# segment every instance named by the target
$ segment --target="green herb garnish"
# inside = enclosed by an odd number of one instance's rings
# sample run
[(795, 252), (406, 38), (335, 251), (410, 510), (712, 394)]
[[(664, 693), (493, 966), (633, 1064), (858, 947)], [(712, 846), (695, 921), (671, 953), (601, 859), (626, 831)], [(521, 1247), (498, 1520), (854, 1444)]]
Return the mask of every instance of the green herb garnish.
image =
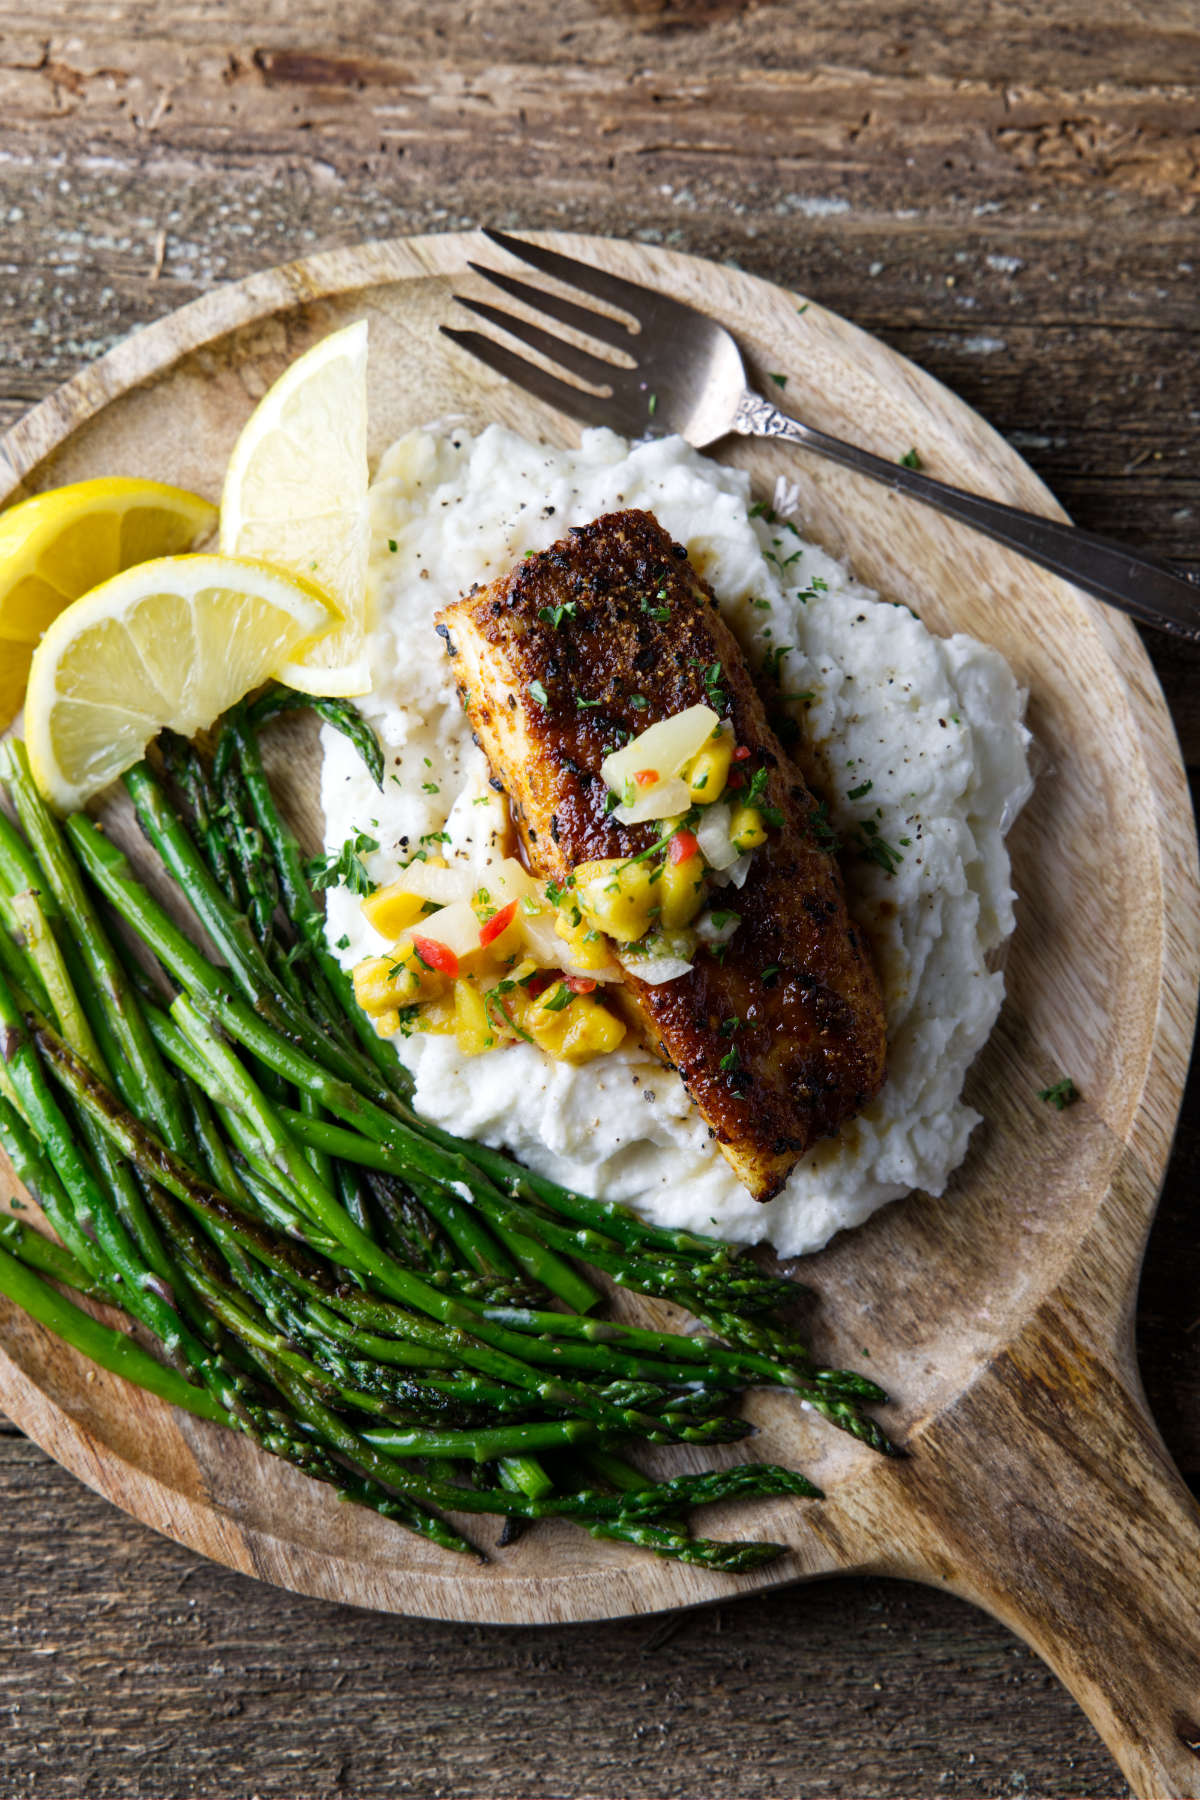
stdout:
[(1071, 1077), (1066, 1077), (1038, 1092), (1038, 1099), (1051, 1104), (1060, 1112), (1080, 1098), (1079, 1092)]
[(311, 860), (308, 865), (311, 885), (318, 890), (344, 885), (354, 895), (365, 896), (372, 892), (373, 884), (360, 859), (361, 854), (379, 850), (379, 841), (363, 832), (357, 832), (336, 851)]

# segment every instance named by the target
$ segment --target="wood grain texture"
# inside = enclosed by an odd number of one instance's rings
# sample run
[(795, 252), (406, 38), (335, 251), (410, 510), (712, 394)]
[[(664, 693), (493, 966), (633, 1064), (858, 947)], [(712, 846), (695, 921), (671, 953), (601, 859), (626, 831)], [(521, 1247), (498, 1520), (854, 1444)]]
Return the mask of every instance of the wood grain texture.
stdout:
[(1087, 1722), (1034, 1655), (975, 1608), (923, 1586), (873, 1579), (825, 1581), (668, 1618), (536, 1629), (458, 1626), (340, 1608), (245, 1580), (116, 1513), (25, 1440), (0, 1437), (0, 1507), (6, 1520), (0, 1792), (17, 1797), (80, 1795), (92, 1800), (190, 1795), (371, 1797), (610, 1795), (625, 1800), (782, 1800), (804, 1795), (1062, 1796), (1115, 1794), (1121, 1780)]
[[(934, 630), (970, 629), (999, 646), (1031, 693), (1030, 722), (1057, 775), (1039, 786), (1014, 835), (1014, 873), (1026, 920), (1008, 955), (1006, 1013), (970, 1080), (988, 1122), (944, 1201), (892, 1209), (805, 1266), (829, 1312), (822, 1353), (849, 1357), (848, 1333), (887, 1330), (869, 1365), (897, 1396), (896, 1423), (912, 1460), (890, 1465), (820, 1433), (787, 1401), (756, 1396), (757, 1454), (811, 1464), (829, 1497), (808, 1509), (766, 1504), (743, 1510), (746, 1527), (788, 1543), (792, 1554), (762, 1573), (762, 1586), (838, 1568), (866, 1568), (938, 1580), (987, 1605), (1027, 1637), (1075, 1691), (1140, 1793), (1186, 1794), (1194, 1783), (1193, 1693), (1200, 1689), (1200, 1610), (1192, 1583), (1200, 1521), (1141, 1407), (1128, 1327), (1137, 1270), (1174, 1124), (1193, 1025), (1200, 931), (1191, 811), (1164, 709), (1133, 627), (954, 524), (831, 467), (801, 465), (773, 444), (741, 443), (728, 450), (770, 492), (777, 473), (795, 472), (807, 528), (889, 597), (915, 605)], [(9, 1413), (71, 1469), (139, 1517), (235, 1568), (314, 1595), (447, 1618), (542, 1622), (609, 1617), (719, 1599), (748, 1586), (544, 1529), (482, 1569), (409, 1539), (235, 1439), (127, 1392), (7, 1308), (0, 1385)], [(228, 450), (255, 397), (303, 345), (352, 316), (372, 321), (372, 448), (423, 419), (454, 411), (559, 439), (567, 423), (487, 375), (435, 331), (482, 240), (454, 235), (372, 245), (288, 265), (197, 302), (122, 345), (10, 430), (1, 447), (17, 492), (117, 467), (215, 491)], [(787, 370), (789, 402), (820, 427), (887, 451), (918, 442), (925, 466), (1022, 505), (1052, 504), (1013, 452), (946, 390), (837, 317), (744, 275), (661, 251), (567, 237), (565, 249), (665, 288), (735, 325), (753, 365)], [(1072, 1068), (1087, 1099), (1064, 1118), (1038, 1103), (1036, 1090), (1060, 1067)], [(315, 766), (292, 760), (297, 797), (310, 806)], [(1120, 840), (1119, 869), (1097, 849)]]
[[(1191, 217), (1186, 186), (1120, 183), (1110, 171), (1129, 148), (1186, 139), (1194, 120), (1198, 35), (1192, 9), (1070, 6), (848, 6), (816, 25), (785, 8), (697, 5), (442, 8), (382, 9), (263, 6), (73, 6), (69, 32), (60, 13), (0, 11), (0, 61), (9, 87), (0, 171), (5, 333), (0, 348), (0, 419), (8, 421), (115, 337), (213, 284), (307, 248), (455, 223), (559, 224), (565, 219), (724, 257), (814, 294), (934, 369), (1015, 439), (1082, 523), (1197, 562), (1195, 428), (1200, 410)], [(1004, 1635), (945, 1599), (913, 1594), (940, 1652), (930, 1665), (912, 1648), (920, 1704), (863, 1712), (871, 1656), (852, 1626), (860, 1583), (746, 1603), (762, 1631), (742, 1640), (773, 1718), (796, 1706), (783, 1649), (805, 1626), (804, 1596), (829, 1596), (819, 1654), (804, 1665), (802, 1735), (779, 1730), (755, 1791), (933, 1792), (952, 1761), (951, 1791), (1105, 1792), (1119, 1784), (1095, 1753), (1071, 1774), (1084, 1737), (1057, 1691), (1028, 1711), (1028, 1689), (1003, 1686)], [(1198, 1152), (1195, 1102), (1186, 1111), (1144, 1280), (1137, 1328), (1152, 1405), (1185, 1472), (1200, 1476), (1200, 1395), (1194, 1330), (1200, 1261), (1191, 1215)], [(98, 1556), (121, 1560), (123, 1608), (102, 1615), (97, 1660), (73, 1665), (80, 1694), (106, 1700), (126, 1626), (144, 1641), (142, 1717), (167, 1698), (157, 1790), (190, 1791), (188, 1639), (154, 1608), (156, 1558), (185, 1558), (114, 1517)], [(548, 1744), (540, 1786), (566, 1792), (668, 1791), (671, 1718), (689, 1712), (676, 1687), (652, 1686), (658, 1716), (638, 1740), (636, 1677), (592, 1693), (580, 1644), (569, 1704), (583, 1731), (556, 1730), (551, 1707), (536, 1716)], [(75, 70), (108, 63), (115, 81), (148, 68), (166, 42), (239, 56), (286, 50), (294, 112), (281, 110), (272, 142), (220, 130), (227, 98), (220, 55), (188, 64), (189, 105), (209, 121), (208, 135), (175, 128), (171, 96), (101, 139)], [(781, 70), (801, 73), (819, 98), (829, 79), (889, 77), (924, 123), (902, 192), (893, 162), (912, 153), (906, 127), (853, 164), (852, 125), (759, 155), (756, 119)], [(476, 1661), (469, 1631), (388, 1621), (410, 1643), (437, 1632), (451, 1697), (440, 1738), (431, 1702), (404, 1740), (431, 1781), (465, 1794), (484, 1768), (467, 1702)], [(54, 1607), (69, 1604), (94, 1538), (75, 1563), (54, 1527), (85, 1529), (96, 1503), (61, 1478), (52, 1497), (35, 1488), (48, 1546), (29, 1594), (20, 1565), (0, 1570), (0, 1595), (28, 1621), (29, 1643), (51, 1637)], [(60, 1786), (59, 1770), (91, 1767), (76, 1733), (59, 1731), (53, 1658), (29, 1658), (11, 1741), (25, 1792)], [(987, 156), (955, 153), (972, 84), (1024, 89), (1043, 113), (1033, 158), (1004, 191)], [(742, 141), (705, 147), (699, 115), (679, 153), (653, 149), (628, 71), (649, 70), (677, 121), (696, 75), (738, 77)], [(378, 109), (399, 97), (338, 77), (337, 58), (435, 64), (430, 103), (415, 111), (403, 158), (376, 157)], [(379, 1671), (311, 1725), (298, 1705), (291, 1720), (318, 1787), (336, 1791), (326, 1746), (330, 1720), (373, 1731), (392, 1643), (370, 1633), (358, 1669)], [(709, 1703), (704, 1725), (686, 1738), (688, 1776), (671, 1791), (726, 1792), (744, 1754), (736, 1710)], [(504, 135), (464, 144), (453, 90), (494, 53), (513, 104)], [(491, 1665), (504, 1751), (486, 1791), (522, 1786), (519, 1653), (497, 1650)], [(1189, 762), (1200, 760), (1195, 654), (1150, 640)], [(549, 64), (586, 63), (539, 117), (541, 181), (533, 186), (515, 115)], [(205, 1767), (221, 1772), (212, 1744), (230, 1749), (227, 1792), (248, 1791), (261, 1717), (208, 1726)], [(287, 1689), (291, 1644), (262, 1640), (244, 1658), (254, 1691)], [(609, 84), (611, 107), (602, 143), (578, 127), (574, 83)], [(363, 1637), (363, 1620), (315, 1606), (288, 1617), (330, 1620), (325, 1645), (349, 1652)], [(313, 133), (311, 103), (326, 99), (341, 112), (333, 161)], [(369, 1767), (373, 1789), (413, 1792), (415, 1776), (383, 1758)], [(110, 1792), (140, 1780), (138, 1760), (109, 1741)], [(577, 1739), (599, 1734), (605, 1753), (581, 1767)], [(1120, 100), (1131, 127), (1123, 143), (1106, 129)], [(237, 1579), (209, 1569), (232, 1610)], [(953, 1645), (964, 1669), (979, 1665), (979, 1682), (955, 1678)], [(137, 1738), (135, 1703), (120, 1715)]]

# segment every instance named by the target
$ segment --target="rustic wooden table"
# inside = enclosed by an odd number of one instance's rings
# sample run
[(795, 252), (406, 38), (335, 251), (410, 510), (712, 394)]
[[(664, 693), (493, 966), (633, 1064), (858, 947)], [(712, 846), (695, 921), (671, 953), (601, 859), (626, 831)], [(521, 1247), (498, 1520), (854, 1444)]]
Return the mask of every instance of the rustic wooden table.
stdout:
[[(805, 290), (897, 346), (958, 390), (1021, 448), (1081, 524), (1200, 566), (1200, 481), (1193, 458), (1200, 417), (1200, 16), (1192, 0), (1162, 0), (1150, 16), (1133, 0), (848, 0), (825, 11), (740, 0), (425, 0), (421, 7), (367, 0), (69, 0), (0, 1), (0, 265), (3, 269), (0, 428), (124, 333), (222, 281), (324, 246), (473, 225), (574, 227), (683, 247)], [(154, 1536), (97, 1500), (0, 1420), (1, 1791), (15, 1795), (889, 1795), (1106, 1795), (1125, 1791), (1115, 1768), (1064, 1691), (1004, 1629), (945, 1595), (866, 1580), (819, 1584), (665, 1621), (537, 1630), (463, 1628), (352, 1612), (259, 1587)], [(1193, 1082), (1146, 1267), (1137, 1325), (1147, 1389), (1168, 1442), (1194, 1488), (1200, 1484), (1200, 1254), (1192, 1204), (1200, 1163), (1200, 1082)], [(1200, 764), (1200, 649), (1150, 642), (1190, 767)]]

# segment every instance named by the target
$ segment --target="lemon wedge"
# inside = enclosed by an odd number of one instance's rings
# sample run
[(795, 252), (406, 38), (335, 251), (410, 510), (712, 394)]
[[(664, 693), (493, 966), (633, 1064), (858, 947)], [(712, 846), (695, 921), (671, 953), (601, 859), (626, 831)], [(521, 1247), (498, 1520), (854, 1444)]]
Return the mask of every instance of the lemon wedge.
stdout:
[(370, 687), (370, 671), (365, 652), (368, 539), (367, 486), (367, 323), (361, 320), (321, 340), (290, 366), (260, 401), (237, 441), (226, 473), (221, 506), (220, 547), (227, 554), (263, 558), (326, 589), (342, 616), (342, 624), (301, 656), (291, 658), (274, 671), (280, 680), (306, 693), (344, 696), (362, 693)]
[(0, 730), (8, 725), (22, 704), (33, 650), (43, 632), (70, 602), (123, 569), (147, 559), (188, 550), (216, 527), (217, 509), (198, 495), (156, 482), (131, 477), (88, 480), (32, 496), (0, 514)]
[(314, 585), (254, 560), (200, 554), (156, 559), (124, 571), (68, 606), (48, 628), (33, 656), (26, 701), (26, 743), (33, 774), (44, 795), (63, 813), (77, 808), (140, 758), (151, 739), (166, 725), (189, 738), (337, 621), (324, 593)]

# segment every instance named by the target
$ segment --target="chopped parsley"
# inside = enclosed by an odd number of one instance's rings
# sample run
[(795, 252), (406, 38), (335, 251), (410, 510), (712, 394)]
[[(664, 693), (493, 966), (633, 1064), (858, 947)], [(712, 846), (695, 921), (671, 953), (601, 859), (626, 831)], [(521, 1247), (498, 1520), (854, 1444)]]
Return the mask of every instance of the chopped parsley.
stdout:
[(866, 796), (873, 789), (873, 782), (869, 780), (852, 789), (848, 793), (847, 798), (852, 801), (860, 799)]
[(600, 700), (586, 700), (579, 696), (576, 696), (576, 708), (580, 710), (599, 707), (604, 703)]
[(786, 374), (771, 372), (770, 379), (781, 389), (786, 388), (788, 379)]
[[(800, 559), (803, 553), (803, 548), (798, 548), (785, 557), (781, 557), (777, 552), (777, 548), (764, 550), (765, 558), (782, 574), (795, 562)], [(776, 539), (773, 544), (777, 547), (781, 545), (782, 540)]]
[(763, 662), (763, 672), (768, 678), (777, 683), (780, 679), (782, 658), (795, 649), (793, 645), (780, 645), (772, 648), (765, 656)]
[(630, 703), (634, 710), (641, 711), (646, 709), (648, 704), (645, 696), (640, 693), (633, 693), (630, 697)]
[(748, 806), (756, 806), (766, 788), (769, 778), (769, 770), (764, 766), (759, 768), (754, 772), (744, 797), (744, 804)]
[(437, 782), (427, 781), (422, 783), (422, 791), (427, 794), (436, 794), (440, 791)]
[(513, 990), (517, 985), (512, 979), (504, 979), (493, 988), (485, 992), (484, 997), (485, 1013), (500, 1030), (510, 1030), (525, 1041), (531, 1043), (535, 1042), (532, 1036), (513, 1019), (503, 1004), (501, 996)]
[(549, 701), (547, 692), (541, 680), (535, 680), (528, 683), (528, 691), (530, 695), (538, 704), (544, 708), (548, 706)]
[(820, 801), (811, 814), (809, 824), (815, 843), (820, 850), (833, 853), (840, 848), (838, 836), (829, 819), (828, 802)]
[(671, 616), (669, 606), (663, 605), (651, 605), (647, 599), (643, 598), (641, 602), (641, 611), (656, 622), (667, 622)]
[(737, 1070), (740, 1064), (740, 1057), (736, 1044), (731, 1046), (727, 1054), (720, 1059), (719, 1066), (724, 1072), (731, 1073)]
[(855, 837), (851, 840), (850, 847), (859, 857), (880, 867), (889, 875), (893, 875), (904, 859), (902, 854), (879, 835), (878, 826), (873, 820), (865, 820), (859, 825)]
[(1060, 1112), (1080, 1098), (1079, 1091), (1071, 1077), (1066, 1077), (1038, 1092), (1038, 1099), (1051, 1104)]
[(312, 886), (318, 890), (344, 885), (354, 895), (365, 896), (372, 892), (373, 884), (360, 859), (362, 854), (379, 850), (379, 841), (363, 832), (357, 832), (341, 846), (339, 850), (310, 860), (308, 870)]
[(706, 666), (701, 664), (704, 669), (703, 681), (709, 705), (719, 713), (725, 710), (729, 702), (729, 696), (723, 684), (725, 678), (723, 668), (718, 660)]
[(576, 616), (578, 602), (572, 601), (559, 604), (552, 608), (548, 606), (540, 609), (537, 617), (556, 629), (560, 627), (564, 617), (572, 619)]
[(350, 940), (347, 934), (343, 933), (335, 942), (335, 947), (342, 952), (350, 948)]
[(657, 393), (651, 393), (648, 398), (648, 413), (652, 418), (655, 414), (657, 409)]
[(572, 996), (565, 983), (559, 983), (552, 993), (542, 999), (541, 1003), (543, 1010), (556, 1013), (564, 1010), (570, 1003)]
[(388, 548), (390, 553), (396, 553), (398, 549), (398, 545), (397, 540), (390, 538), (388, 540)]
[(901, 466), (914, 470), (919, 470), (923, 467), (921, 457), (914, 446), (898, 459)]

